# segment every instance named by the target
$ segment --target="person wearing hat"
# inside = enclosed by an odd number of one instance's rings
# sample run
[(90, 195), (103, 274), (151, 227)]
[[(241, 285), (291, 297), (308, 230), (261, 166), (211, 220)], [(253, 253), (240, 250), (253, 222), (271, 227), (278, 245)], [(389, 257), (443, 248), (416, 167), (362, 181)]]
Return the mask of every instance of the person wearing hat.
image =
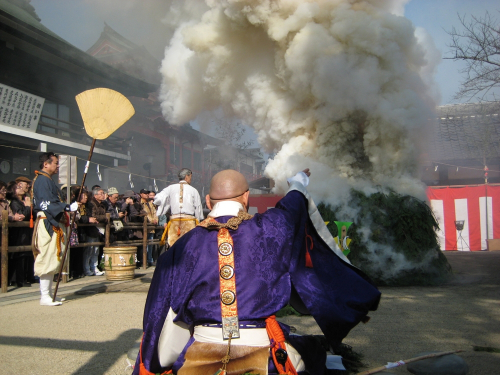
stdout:
[(113, 237), (112, 241), (117, 240), (126, 240), (125, 236), (125, 232), (123, 230), (123, 223), (122, 221), (126, 214), (122, 210), (122, 205), (119, 201), (119, 193), (118, 189), (114, 187), (110, 187), (107, 192), (108, 196), (106, 200), (108, 206), (107, 208), (107, 212), (110, 213), (110, 217), (112, 221), (112, 225), (114, 232), (112, 233)]
[(122, 211), (121, 213), (121, 207), (116, 203), (118, 203), (119, 195), (118, 189), (114, 187), (109, 187), (107, 193), (107, 197), (108, 211), (111, 215), (111, 219), (118, 220), (122, 219), (125, 215)]
[(157, 213), (158, 216), (165, 215), (170, 211), (170, 216), (169, 221), (164, 231), (160, 245), (164, 242), (166, 236), (168, 235), (168, 245), (171, 246), (183, 235), (195, 227), (199, 221), (204, 219), (200, 196), (197, 190), (191, 186), (192, 172), (189, 168), (183, 168), (178, 172), (179, 183), (168, 186), (159, 193), (154, 200), (154, 204), (158, 206)]
[[(143, 209), (146, 213), (148, 222), (150, 224), (157, 225), (158, 223), (157, 212), (156, 207), (153, 202), (150, 201), (149, 196), (150, 191), (146, 189), (140, 189), (141, 204)], [(154, 246), (150, 244), (151, 245), (147, 245), (147, 262), (148, 266), (154, 266), (154, 261), (152, 255)], [(154, 239), (155, 229), (148, 230), (147, 239), (150, 240)]]
[[(20, 189), (22, 189), (24, 197), (29, 199), (29, 197), (28, 193), (32, 183), (32, 181), (28, 178), (24, 176), (20, 176), (16, 178), (15, 181)], [(31, 203), (32, 202), (28, 201), (28, 205), (31, 205)]]

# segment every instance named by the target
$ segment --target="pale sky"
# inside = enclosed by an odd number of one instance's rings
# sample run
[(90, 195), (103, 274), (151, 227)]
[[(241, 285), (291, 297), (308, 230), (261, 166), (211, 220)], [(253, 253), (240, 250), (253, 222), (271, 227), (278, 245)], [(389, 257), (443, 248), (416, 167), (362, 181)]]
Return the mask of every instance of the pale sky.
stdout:
[[(86, 50), (100, 37), (105, 21), (118, 32), (136, 44), (145, 45), (152, 54), (161, 59), (163, 49), (168, 40), (166, 36), (168, 30), (159, 22), (168, 11), (168, 1), (162, 0), (32, 0), (31, 3), (35, 8), (44, 25), (69, 42), (82, 50)], [(493, 15), (500, 18), (500, 3), (496, 0), (410, 0), (405, 8), (405, 16), (411, 20), (415, 26), (424, 28), (432, 38), (437, 48), (443, 57), (447, 55), (450, 38), (446, 31), (451, 30), (452, 26), (459, 27), (458, 14), (482, 16), (487, 10)], [(462, 77), (459, 71), (463, 66), (461, 63), (450, 60), (442, 60), (436, 72), (435, 80), (441, 92), (441, 102), (436, 104), (448, 104), (454, 102), (453, 97), (458, 88)]]

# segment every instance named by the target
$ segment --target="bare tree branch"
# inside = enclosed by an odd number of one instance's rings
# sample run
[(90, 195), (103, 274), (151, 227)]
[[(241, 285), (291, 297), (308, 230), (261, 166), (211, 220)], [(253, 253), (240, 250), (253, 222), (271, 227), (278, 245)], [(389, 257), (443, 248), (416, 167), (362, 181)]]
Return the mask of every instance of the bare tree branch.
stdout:
[(483, 17), (472, 16), (468, 19), (464, 16), (457, 15), (461, 26), (459, 31), (454, 26), (448, 33), (451, 37), (451, 42), (448, 46), (451, 50), (452, 56), (444, 58), (446, 59), (465, 61), (466, 65), (460, 72), (465, 75), (465, 80), (461, 82), (461, 86), (455, 97), (456, 99), (477, 97), (484, 99), (498, 88), (500, 88), (500, 23), (497, 18), (493, 18), (487, 11)]

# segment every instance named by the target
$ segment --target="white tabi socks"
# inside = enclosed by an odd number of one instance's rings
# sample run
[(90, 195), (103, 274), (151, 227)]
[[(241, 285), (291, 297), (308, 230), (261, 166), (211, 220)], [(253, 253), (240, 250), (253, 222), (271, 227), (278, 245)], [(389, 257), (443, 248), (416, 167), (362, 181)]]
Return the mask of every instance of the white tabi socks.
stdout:
[(48, 274), (50, 275), (42, 275), (39, 277), (40, 281), (40, 288), (41, 294), (40, 305), (45, 306), (55, 306), (60, 305), (63, 303), (60, 301), (52, 302), (52, 293), (51, 291), (53, 279), (53, 274)]
[[(50, 296), (52, 300), (53, 298), (52, 286), (53, 284), (53, 278), (51, 278), (50, 280), (49, 293)], [(63, 298), (56, 297), (55, 301), (58, 302), (62, 302), (66, 300), (67, 299)]]

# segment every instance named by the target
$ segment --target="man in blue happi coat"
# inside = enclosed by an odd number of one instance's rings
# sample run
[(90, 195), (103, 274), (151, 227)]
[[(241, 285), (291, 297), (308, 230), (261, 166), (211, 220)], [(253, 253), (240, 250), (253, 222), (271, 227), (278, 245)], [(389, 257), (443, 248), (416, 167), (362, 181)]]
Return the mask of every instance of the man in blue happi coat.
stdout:
[(35, 259), (34, 269), (35, 275), (39, 277), (41, 295), (40, 304), (46, 306), (59, 306), (64, 299), (58, 299), (52, 302), (52, 286), (53, 278), (60, 268), (62, 255), (66, 247), (66, 240), (69, 233), (69, 217), (67, 212), (76, 210), (79, 205), (75, 202), (71, 205), (64, 203), (61, 192), (51, 177), (59, 172), (59, 161), (57, 155), (51, 152), (40, 154), (40, 171), (35, 172), (36, 176), (33, 182), (33, 211), (37, 218), (34, 228), (32, 247)]
[(207, 375), (226, 374), (308, 373), (314, 375), (325, 374), (326, 353), (312, 337), (291, 335), (288, 328), (274, 319), (274, 314), (288, 304), (312, 314), (333, 349), (337, 348), (349, 331), (361, 321), (367, 321), (367, 312), (377, 308), (380, 297), (379, 291), (363, 273), (352, 265), (335, 244), (306, 189), (309, 182), (309, 169), (301, 172), (289, 179), (289, 189), (286, 195), (275, 207), (253, 217), (248, 214), (249, 188), (243, 175), (233, 170), (218, 172), (213, 178), (206, 201), (211, 211), (208, 218), (197, 227), (178, 240), (158, 261), (145, 306), (143, 340), (133, 374), (163, 373)]

